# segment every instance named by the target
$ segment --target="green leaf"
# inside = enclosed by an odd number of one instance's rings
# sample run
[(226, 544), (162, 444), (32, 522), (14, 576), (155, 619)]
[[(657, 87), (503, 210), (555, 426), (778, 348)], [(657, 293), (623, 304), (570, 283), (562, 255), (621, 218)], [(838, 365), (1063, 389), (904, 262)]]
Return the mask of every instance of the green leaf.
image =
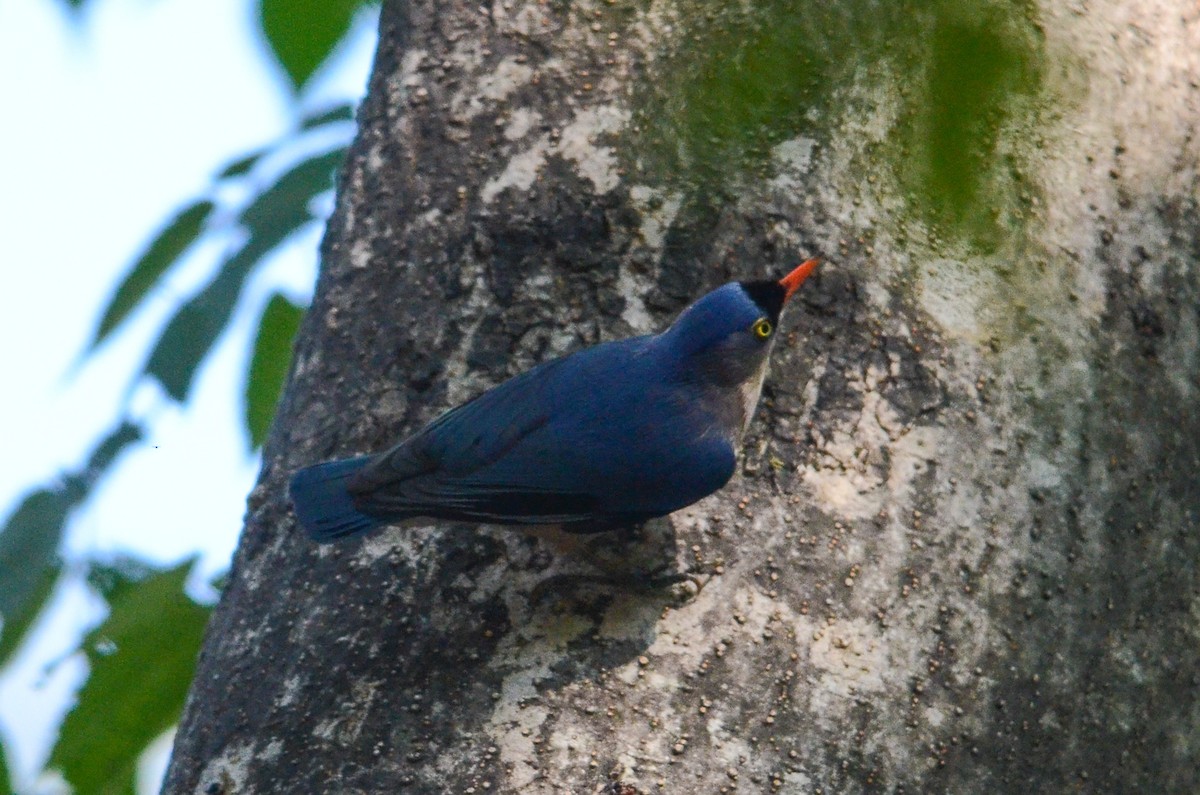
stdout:
[(151, 354), (145, 367), (145, 372), (156, 379), (173, 399), (183, 403), (189, 393), (197, 368), (227, 325), (246, 278), (253, 264), (249, 257), (236, 256), (225, 264), (214, 280), (180, 308), (164, 330)]
[(0, 614), (4, 619), (3, 636), (9, 635), (10, 624), (30, 608), (40, 588), (46, 571), (56, 566), (56, 554), (69, 513), (83, 499), (83, 491), (74, 479), (55, 489), (41, 489), (27, 495), (9, 519), (0, 535)]
[(133, 791), (138, 759), (148, 744), (179, 719), (210, 610), (188, 599), (183, 589), (192, 560), (173, 568), (124, 585), (110, 601), (111, 612), (105, 621), (86, 636), (81, 646), (87, 657), (91, 673), (66, 717), (47, 766), (60, 770), (75, 792), (91, 795), (115, 795)]
[(11, 778), (11, 774), (8, 767), (6, 750), (1, 742), (0, 745), (0, 795), (10, 795), (14, 792)]
[(24, 633), (37, 617), (53, 589), (58, 570), (56, 554), (71, 512), (86, 499), (95, 483), (109, 468), (119, 453), (142, 436), (142, 428), (126, 421), (101, 441), (80, 470), (64, 475), (58, 484), (40, 489), (28, 494), (7, 521), (0, 535), (0, 615), (4, 622), (0, 635), (0, 664), (17, 648)]
[(299, 90), (325, 60), (348, 31), (355, 11), (365, 3), (360, 0), (260, 0), (260, 19), (263, 31), (272, 50), (287, 74), (294, 89)]
[(351, 104), (345, 104), (330, 108), (326, 110), (304, 118), (301, 125), (301, 129), (306, 131), (331, 123), (353, 120), (355, 107)]
[(35, 580), (25, 599), (19, 602), (8, 612), (3, 614), (3, 628), (0, 632), (0, 669), (4, 666), (13, 653), (19, 648), (22, 640), (45, 606), (59, 580), (60, 568), (55, 561), (35, 571)]
[(211, 202), (201, 201), (190, 206), (174, 218), (157, 236), (138, 260), (117, 289), (103, 315), (89, 348), (94, 349), (138, 306), (162, 276), (198, 238), (214, 207)]
[(302, 162), (286, 173), (243, 211), (240, 220), (250, 233), (244, 247), (227, 260), (212, 281), (180, 308), (164, 330), (150, 356), (143, 371), (159, 381), (170, 396), (181, 403), (186, 399), (200, 364), (228, 324), (245, 282), (255, 265), (293, 232), (312, 218), (307, 206), (313, 197), (331, 187), (331, 175), (344, 158), (345, 149), (338, 149)]
[[(324, 110), (304, 117), (301, 122), (300, 131), (305, 132), (326, 125), (339, 122), (354, 120), (355, 104), (343, 104), (331, 107)], [(218, 173), (216, 180), (222, 180), (240, 177), (250, 172), (261, 159), (273, 151), (273, 147), (264, 147), (230, 162)]]
[(333, 187), (333, 176), (345, 157), (345, 148), (338, 148), (300, 163), (280, 177), (276, 183), (261, 194), (241, 215), (241, 220), (249, 229), (252, 237), (268, 241), (267, 251), (310, 218), (306, 205), (315, 196)]
[(252, 449), (257, 449), (262, 446), (274, 415), (291, 359), (292, 345), (305, 309), (294, 304), (281, 294), (275, 294), (267, 304), (261, 317), (245, 386), (245, 423)]
[(91, 561), (86, 577), (87, 584), (100, 594), (110, 604), (124, 596), (125, 591), (136, 586), (140, 582), (157, 573), (159, 569), (147, 562), (137, 558), (123, 555), (107, 561)]
[(89, 490), (94, 484), (108, 469), (119, 455), (130, 445), (141, 440), (143, 436), (143, 429), (135, 423), (128, 421), (124, 421), (99, 444), (92, 453), (85, 467), (76, 475), (83, 480)]
[(228, 586), (230, 581), (230, 571), (226, 569), (213, 577), (209, 584), (218, 594), (223, 594)]
[(227, 164), (217, 175), (217, 180), (224, 180), (242, 176), (249, 172), (257, 163), (269, 150), (267, 149), (260, 149), (235, 160)]

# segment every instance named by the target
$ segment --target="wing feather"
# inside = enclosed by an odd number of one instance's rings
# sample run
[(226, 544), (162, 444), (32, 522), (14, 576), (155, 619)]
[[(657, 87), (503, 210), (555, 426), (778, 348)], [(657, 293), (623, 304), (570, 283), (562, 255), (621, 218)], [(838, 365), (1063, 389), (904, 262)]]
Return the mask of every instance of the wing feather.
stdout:
[(604, 345), (536, 367), (440, 417), (413, 437), (374, 459), (347, 485), (360, 511), (387, 518), (421, 516), (511, 524), (586, 524), (624, 519), (638, 521), (673, 511), (721, 487), (734, 472), (733, 444), (695, 396), (662, 382), (662, 374), (646, 351), (646, 337)]

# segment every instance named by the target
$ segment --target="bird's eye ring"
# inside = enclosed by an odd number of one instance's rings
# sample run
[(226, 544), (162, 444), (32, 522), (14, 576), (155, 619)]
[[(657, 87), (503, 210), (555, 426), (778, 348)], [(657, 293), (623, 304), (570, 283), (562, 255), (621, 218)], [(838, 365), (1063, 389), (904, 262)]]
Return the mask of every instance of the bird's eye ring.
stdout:
[(753, 324), (752, 329), (755, 336), (761, 340), (769, 338), (773, 330), (771, 322), (765, 318), (760, 318)]

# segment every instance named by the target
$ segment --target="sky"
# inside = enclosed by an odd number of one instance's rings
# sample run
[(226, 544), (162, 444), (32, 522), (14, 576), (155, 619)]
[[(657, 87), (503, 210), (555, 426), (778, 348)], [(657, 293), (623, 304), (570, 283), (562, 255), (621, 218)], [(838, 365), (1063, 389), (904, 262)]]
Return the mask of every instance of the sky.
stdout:
[[(307, 301), (314, 280), (320, 223), (311, 224), (249, 284), (232, 329), (200, 373), (193, 397), (183, 409), (170, 404), (152, 383), (130, 388), (170, 310), (210, 275), (223, 248), (216, 240), (201, 245), (119, 336), (77, 367), (114, 287), (152, 235), (175, 211), (206, 192), (216, 171), (227, 162), (284, 136), (296, 121), (285, 78), (265, 49), (250, 0), (93, 0), (78, 22), (55, 0), (0, 1), (0, 103), (6, 117), (0, 137), (0, 270), (0, 369), (7, 383), (0, 393), (0, 515), (8, 516), (25, 492), (80, 464), (101, 436), (119, 419), (128, 396), (135, 416), (153, 420), (153, 438), (123, 458), (69, 527), (64, 553), (69, 566), (90, 557), (131, 553), (163, 565), (200, 555), (192, 589), (203, 597), (205, 580), (227, 567), (258, 465), (241, 431), (240, 398), (254, 319), (272, 288), (281, 287), (296, 301)], [(29, 786), (48, 754), (56, 726), (87, 671), (82, 659), (67, 657), (82, 632), (103, 619), (104, 606), (79, 585), (62, 588), (16, 659), (0, 675), (0, 727), (17, 780)], [(362, 95), (374, 45), (374, 20), (368, 13), (302, 96), (300, 110), (315, 110)], [(157, 753), (144, 772), (144, 791), (155, 787), (166, 753)], [(41, 781), (34, 792), (54, 791), (53, 782)]]

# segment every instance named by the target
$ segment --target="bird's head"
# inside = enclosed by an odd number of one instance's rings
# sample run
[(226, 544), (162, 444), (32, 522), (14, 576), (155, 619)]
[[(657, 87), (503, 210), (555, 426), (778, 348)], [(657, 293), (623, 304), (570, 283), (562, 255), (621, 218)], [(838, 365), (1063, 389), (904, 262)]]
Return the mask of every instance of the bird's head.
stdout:
[(664, 341), (686, 364), (689, 375), (724, 386), (731, 386), (749, 381), (763, 372), (777, 333), (780, 317), (788, 301), (816, 267), (818, 260), (810, 258), (780, 280), (745, 281), (729, 283), (707, 294), (687, 308), (663, 334)]

